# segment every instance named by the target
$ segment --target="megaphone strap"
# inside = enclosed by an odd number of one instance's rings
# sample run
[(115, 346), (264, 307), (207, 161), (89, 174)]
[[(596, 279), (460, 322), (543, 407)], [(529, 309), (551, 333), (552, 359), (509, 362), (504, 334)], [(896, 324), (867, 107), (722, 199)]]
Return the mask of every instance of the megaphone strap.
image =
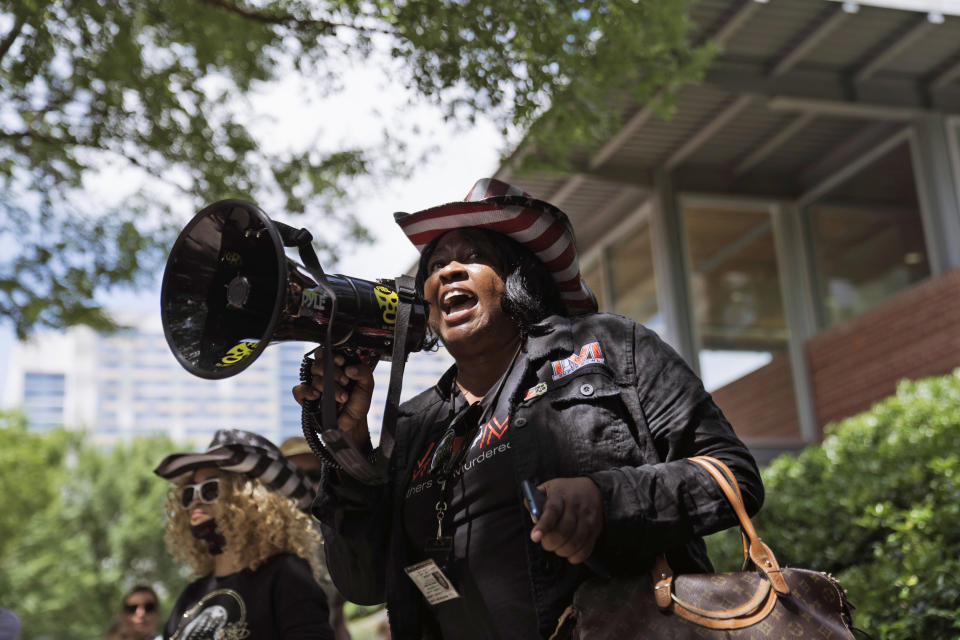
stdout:
[[(366, 484), (383, 484), (386, 480), (386, 473), (373, 465), (350, 438), (345, 437), (337, 426), (337, 415), (333, 387), (333, 360), (331, 349), (323, 349), (324, 371), (324, 391), (320, 401), (321, 428), (317, 429), (317, 421), (313, 411), (305, 403), (302, 410), (302, 427), (304, 436), (316, 456), (328, 461), (332, 457), (340, 468)], [(312, 235), (305, 229), (298, 229), (282, 223), (274, 222), (285, 246), (297, 247), (304, 266), (330, 300), (330, 318), (327, 324), (327, 345), (334, 345), (333, 330), (334, 320), (337, 316), (337, 296), (327, 279), (312, 245)], [(317, 438), (318, 432), (323, 439), (326, 447)]]
[[(316, 456), (336, 469), (342, 469), (358, 480), (367, 484), (381, 484), (387, 481), (387, 470), (395, 443), (394, 435), (406, 358), (407, 330), (409, 326), (415, 293), (413, 277), (404, 275), (397, 278), (395, 284), (398, 294), (397, 318), (394, 328), (394, 338), (391, 363), (391, 372), (384, 412), (379, 447), (369, 455), (364, 455), (351, 439), (346, 437), (336, 425), (336, 415), (333, 398), (333, 358), (331, 349), (323, 349), (324, 367), (324, 391), (320, 403), (304, 403), (302, 411), (302, 426), (305, 438)], [(309, 373), (313, 360), (305, 356), (301, 369), (301, 379), (309, 382)], [(322, 425), (317, 423), (316, 409), (320, 409)]]
[(391, 366), (391, 374), (381, 428), (380, 449), (384, 463), (384, 471), (392, 454), (395, 443), (394, 435), (401, 388), (407, 353), (406, 347), (407, 339), (407, 330), (410, 323), (412, 307), (415, 294), (415, 279), (407, 275), (401, 275), (394, 280), (398, 296), (397, 320), (395, 324)]

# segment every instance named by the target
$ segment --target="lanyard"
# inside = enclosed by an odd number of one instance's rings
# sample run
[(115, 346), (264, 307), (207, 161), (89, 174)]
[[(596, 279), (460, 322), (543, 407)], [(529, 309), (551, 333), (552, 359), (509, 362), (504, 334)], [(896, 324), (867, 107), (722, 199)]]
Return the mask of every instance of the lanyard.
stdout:
[[(440, 488), (440, 496), (435, 505), (435, 513), (437, 521), (437, 530), (435, 539), (427, 543), (427, 551), (434, 555), (446, 555), (448, 561), (452, 546), (452, 536), (443, 536), (443, 522), (448, 508), (447, 497), (448, 493), (447, 488), (449, 482), (459, 466), (459, 463), (446, 474), (438, 477), (438, 484)], [(517, 348), (507, 369), (498, 381), (496, 390), (490, 403), (486, 406), (477, 422), (469, 432), (464, 434), (461, 451), (465, 452), (472, 443), (478, 428), (486, 422), (495, 410), (506, 381), (510, 377), (517, 360), (523, 344), (517, 346)], [(453, 387), (450, 391), (450, 417), (451, 423), (455, 415), (456, 378), (454, 378)]]

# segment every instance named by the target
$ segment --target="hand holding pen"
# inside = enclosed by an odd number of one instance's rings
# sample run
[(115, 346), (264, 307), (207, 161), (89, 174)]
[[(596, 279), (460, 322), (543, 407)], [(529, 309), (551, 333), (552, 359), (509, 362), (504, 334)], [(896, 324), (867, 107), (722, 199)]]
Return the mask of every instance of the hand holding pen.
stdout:
[(546, 550), (552, 552), (574, 564), (582, 563), (601, 577), (609, 578), (610, 574), (597, 559), (590, 557), (603, 527), (602, 499), (598, 488), (588, 477), (573, 478), (559, 478), (548, 481), (536, 488), (530, 480), (521, 481), (521, 489), (528, 509), (536, 525), (531, 532), (531, 540), (540, 544)]

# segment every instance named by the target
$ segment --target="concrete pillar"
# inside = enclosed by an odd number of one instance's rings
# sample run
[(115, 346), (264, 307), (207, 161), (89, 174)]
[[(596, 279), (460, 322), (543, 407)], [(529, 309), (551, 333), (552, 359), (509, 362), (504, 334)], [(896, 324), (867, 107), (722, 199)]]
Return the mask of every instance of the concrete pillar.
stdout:
[(951, 154), (950, 137), (958, 134), (950, 128), (948, 120), (943, 115), (930, 115), (914, 122), (914, 139), (911, 147), (915, 177), (920, 204), (931, 272), (935, 275), (960, 267), (960, 186), (960, 167), (955, 167)]
[(687, 268), (686, 245), (684, 240), (680, 208), (671, 176), (666, 172), (660, 172), (655, 179), (656, 199), (651, 218), (651, 238), (659, 308), (664, 317), (666, 328), (664, 339), (674, 347), (698, 375), (700, 371), (695, 326), (692, 316), (692, 302)]
[(806, 353), (806, 343), (817, 331), (816, 303), (812, 279), (811, 258), (799, 210), (793, 203), (776, 205), (773, 210), (774, 234), (779, 275), (783, 296), (784, 310), (789, 331), (789, 352), (795, 399), (801, 438), (804, 443), (811, 444), (819, 440), (819, 430), (811, 380)]

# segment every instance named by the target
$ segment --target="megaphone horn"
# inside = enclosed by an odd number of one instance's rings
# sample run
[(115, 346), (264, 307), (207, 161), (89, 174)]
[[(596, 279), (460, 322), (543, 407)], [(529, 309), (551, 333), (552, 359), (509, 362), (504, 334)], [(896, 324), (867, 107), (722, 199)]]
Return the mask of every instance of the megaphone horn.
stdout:
[[(182, 230), (168, 257), (161, 290), (161, 314), (166, 340), (179, 363), (192, 374), (209, 379), (227, 378), (249, 367), (272, 341), (303, 341), (324, 344), (368, 360), (391, 358), (400, 293), (389, 279), (375, 282), (339, 275), (324, 275), (317, 262), (311, 271), (324, 281), (320, 281), (284, 254), (284, 246), (302, 246), (306, 232), (273, 221), (256, 205), (240, 200), (223, 200), (203, 208)], [(410, 320), (406, 333), (405, 353), (421, 350), (426, 332), (426, 309), (421, 300), (411, 300)]]

